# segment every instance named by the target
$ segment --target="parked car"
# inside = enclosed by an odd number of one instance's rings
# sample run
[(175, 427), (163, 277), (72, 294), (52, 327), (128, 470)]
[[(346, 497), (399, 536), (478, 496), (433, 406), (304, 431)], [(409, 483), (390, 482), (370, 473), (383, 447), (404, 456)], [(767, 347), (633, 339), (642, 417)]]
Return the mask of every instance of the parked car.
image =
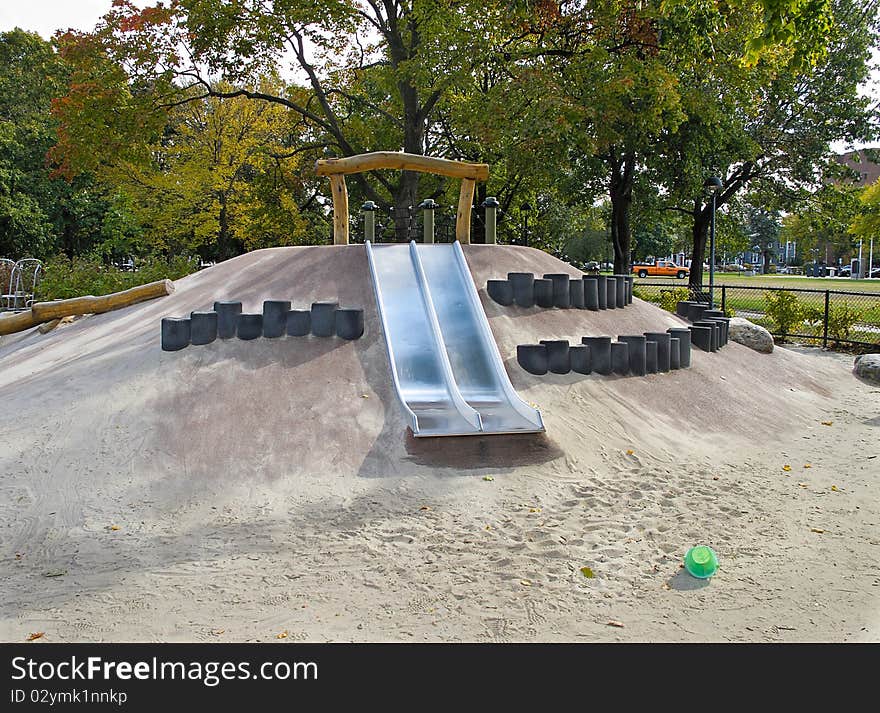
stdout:
[(874, 278), (880, 278), (880, 267), (877, 267), (872, 269), (869, 274), (869, 277)]
[(641, 279), (650, 276), (670, 276), (679, 279), (683, 279), (689, 275), (689, 267), (679, 266), (672, 262), (667, 260), (657, 260), (653, 263), (638, 263), (633, 265), (631, 272), (637, 274)]
[(837, 271), (837, 276), (842, 277), (851, 277), (851, 266), (843, 266)]

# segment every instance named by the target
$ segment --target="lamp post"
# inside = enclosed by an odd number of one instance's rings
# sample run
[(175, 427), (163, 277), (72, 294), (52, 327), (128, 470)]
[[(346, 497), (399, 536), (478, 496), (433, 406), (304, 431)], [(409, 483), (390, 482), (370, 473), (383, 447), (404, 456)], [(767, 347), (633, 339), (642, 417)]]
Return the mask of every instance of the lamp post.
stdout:
[(528, 202), (522, 204), (521, 209), (523, 211), (524, 219), (524, 228), (523, 241), (525, 246), (528, 246), (529, 242), (528, 237), (528, 219), (529, 213), (532, 207)]
[(717, 194), (723, 186), (721, 179), (712, 175), (704, 181), (703, 187), (705, 192), (711, 196), (710, 250), (709, 275), (709, 308), (714, 310), (714, 278), (715, 256), (715, 226), (716, 198)]

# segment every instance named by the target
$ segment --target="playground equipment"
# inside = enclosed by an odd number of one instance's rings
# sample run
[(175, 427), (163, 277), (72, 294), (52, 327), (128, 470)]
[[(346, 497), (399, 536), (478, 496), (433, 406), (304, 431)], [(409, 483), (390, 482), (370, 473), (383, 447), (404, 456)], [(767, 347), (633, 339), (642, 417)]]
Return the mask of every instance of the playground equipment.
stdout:
[(471, 211), (476, 180), (487, 180), (489, 173), (488, 164), (462, 162), (398, 152), (375, 152), (350, 157), (318, 160), (315, 167), (316, 175), (330, 177), (333, 205), (334, 227), (334, 244), (343, 245), (349, 243), (349, 218), (348, 195), (344, 175), (380, 169), (391, 169), (424, 172), (462, 179), (456, 221), (456, 240), (464, 244), (470, 243)]
[(509, 380), (478, 296), (459, 242), (433, 245), (401, 244), (373, 245), (368, 241), (366, 246), (380, 318), (384, 333), (394, 386), (416, 437), (539, 432), (545, 430), (540, 413), (519, 398)]
[(330, 177), (334, 210), (334, 244), (348, 244), (348, 198), (344, 175), (379, 169), (412, 170), (462, 179), (456, 221), (456, 241), (451, 244), (400, 244), (374, 245), (367, 235), (365, 242), (377, 305), (385, 339), (394, 386), (416, 437), (541, 432), (544, 428), (540, 413), (520, 399), (510, 383), (460, 245), (470, 243), (471, 210), (476, 181), (488, 179), (488, 165), (447, 160), (396, 152), (379, 152), (344, 158), (320, 160), (316, 162), (316, 174)]

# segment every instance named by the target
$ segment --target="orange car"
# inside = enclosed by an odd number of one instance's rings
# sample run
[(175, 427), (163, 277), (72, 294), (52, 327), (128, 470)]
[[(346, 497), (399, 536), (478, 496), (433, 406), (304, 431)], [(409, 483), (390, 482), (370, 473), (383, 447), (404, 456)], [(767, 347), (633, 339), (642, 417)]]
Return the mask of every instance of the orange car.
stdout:
[(684, 266), (680, 266), (668, 260), (659, 260), (652, 264), (634, 264), (631, 272), (636, 274), (641, 278), (652, 276), (668, 276), (683, 279), (689, 275), (689, 268)]

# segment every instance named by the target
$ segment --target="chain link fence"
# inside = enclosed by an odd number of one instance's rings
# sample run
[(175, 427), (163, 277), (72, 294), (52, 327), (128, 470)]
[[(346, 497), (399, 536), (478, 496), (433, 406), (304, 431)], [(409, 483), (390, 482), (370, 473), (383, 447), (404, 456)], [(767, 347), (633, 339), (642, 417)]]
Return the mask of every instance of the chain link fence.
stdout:
[[(877, 350), (880, 346), (880, 293), (795, 288), (746, 286), (715, 284), (715, 304), (730, 316), (739, 316), (765, 327), (776, 337), (827, 347), (861, 351)], [(634, 295), (640, 298), (674, 310), (674, 302), (696, 298), (708, 301), (708, 285), (704, 284), (700, 295), (692, 295), (686, 286), (655, 282), (639, 282), (634, 287)]]

